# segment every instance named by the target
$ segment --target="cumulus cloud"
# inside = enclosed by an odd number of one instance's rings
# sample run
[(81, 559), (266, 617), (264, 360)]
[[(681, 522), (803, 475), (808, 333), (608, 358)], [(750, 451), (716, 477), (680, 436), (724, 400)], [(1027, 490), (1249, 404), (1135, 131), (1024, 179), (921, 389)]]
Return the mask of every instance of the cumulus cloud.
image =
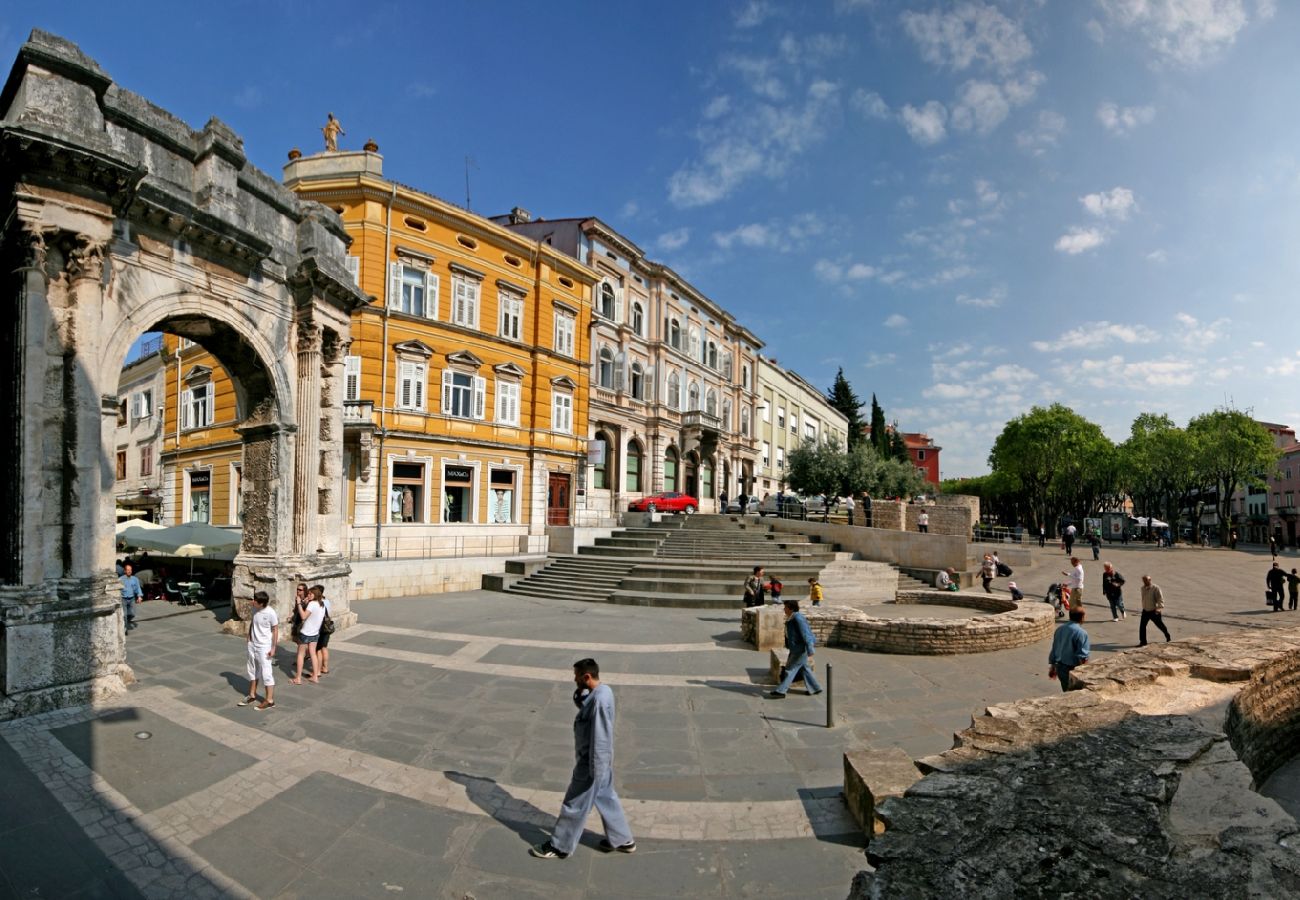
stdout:
[(1009, 70), (1030, 56), (1033, 49), (1021, 26), (994, 7), (984, 3), (963, 2), (948, 10), (936, 10), (928, 12), (903, 12), (902, 19), (904, 30), (917, 45), (922, 59), (935, 65), (961, 71), (969, 68), (978, 61), (1000, 70)]
[(909, 135), (915, 142), (924, 146), (938, 143), (946, 138), (947, 109), (941, 102), (931, 100), (919, 108), (907, 104), (900, 110), (900, 117)]
[(729, 112), (731, 107), (731, 98), (727, 95), (719, 95), (711, 100), (704, 108), (702, 112), (703, 117), (707, 120), (711, 120), (719, 118)]
[(910, 323), (906, 317), (895, 312), (885, 319), (883, 323), (884, 327), (898, 330), (906, 328)]
[(878, 274), (879, 270), (872, 266), (861, 262), (842, 263), (820, 258), (813, 266), (813, 272), (820, 279), (829, 283), (836, 284), (869, 280)]
[(769, 0), (748, 0), (735, 11), (734, 20), (737, 28), (748, 29), (757, 27), (777, 13), (775, 5)]
[(1297, 351), (1294, 355), (1281, 361), (1280, 363), (1266, 367), (1266, 372), (1271, 375), (1275, 375), (1289, 377), (1300, 374), (1300, 351)]
[(1149, 343), (1157, 339), (1158, 335), (1149, 328), (1139, 325), (1126, 325), (1104, 321), (1084, 325), (1066, 332), (1054, 341), (1033, 341), (1031, 347), (1042, 352), (1056, 352), (1067, 350), (1096, 347), (1109, 343), (1138, 344)]
[(760, 223), (751, 223), (739, 226), (731, 231), (714, 233), (712, 238), (716, 245), (723, 249), (730, 249), (734, 246), (750, 247), (750, 248), (771, 246), (778, 242), (780, 236), (770, 227)]
[(1105, 243), (1108, 236), (1101, 230), (1097, 228), (1086, 228), (1079, 226), (1072, 226), (1067, 232), (1058, 238), (1054, 246), (1057, 251), (1070, 255), (1077, 255), (1096, 248)]
[(1185, 312), (1180, 312), (1174, 316), (1180, 327), (1178, 338), (1181, 342), (1191, 347), (1204, 347), (1221, 340), (1226, 337), (1226, 329), (1231, 320), (1227, 318), (1220, 318), (1210, 322), (1204, 322)]
[(1016, 138), (1017, 144), (1021, 149), (1035, 156), (1041, 155), (1057, 145), (1066, 127), (1066, 119), (1061, 115), (1051, 110), (1041, 110), (1033, 126), (1017, 134)]
[(1157, 249), (1146, 254), (1146, 259), (1151, 262), (1159, 264), (1162, 264), (1168, 261), (1168, 255), (1166, 251), (1162, 249)]
[(1086, 211), (1093, 216), (1105, 219), (1126, 220), (1136, 207), (1135, 196), (1129, 188), (1117, 187), (1110, 190), (1080, 196), (1080, 202)]
[(1155, 118), (1155, 108), (1151, 106), (1122, 107), (1115, 103), (1106, 100), (1099, 105), (1096, 114), (1098, 120), (1108, 132), (1118, 135), (1125, 135), (1141, 125), (1149, 124)]
[(878, 93), (860, 88), (853, 93), (850, 102), (853, 108), (867, 118), (876, 119), (887, 119), (892, 115), (889, 106)]
[(660, 234), (655, 240), (655, 247), (662, 251), (674, 251), (686, 245), (690, 236), (690, 228), (682, 227)]
[[(1188, 67), (1197, 66), (1212, 60), (1235, 42), (1237, 36), (1250, 20), (1246, 0), (1098, 0), (1110, 24), (1136, 33), (1147, 43), (1161, 61)], [(1274, 10), (1273, 2), (1254, 3), (1256, 20), (1272, 17)]]
[(1007, 289), (1005, 285), (996, 285), (982, 296), (964, 294), (959, 294), (955, 299), (956, 304), (982, 309), (990, 309), (1000, 307), (1006, 298), (1007, 294)]
[(1073, 360), (1058, 369), (1058, 373), (1064, 380), (1110, 390), (1120, 387), (1135, 390), (1186, 387), (1199, 382), (1215, 373), (1206, 370), (1200, 361), (1184, 359), (1127, 360), (1118, 354), (1102, 358)]
[(863, 368), (872, 368), (894, 364), (897, 360), (897, 355), (893, 353), (885, 353), (869, 352), (863, 364)]

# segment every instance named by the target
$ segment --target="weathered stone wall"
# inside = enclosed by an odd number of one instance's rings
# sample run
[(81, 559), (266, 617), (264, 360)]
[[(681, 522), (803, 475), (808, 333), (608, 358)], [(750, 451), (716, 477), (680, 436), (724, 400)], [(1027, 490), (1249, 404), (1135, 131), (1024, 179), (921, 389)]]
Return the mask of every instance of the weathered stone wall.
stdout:
[[(1055, 618), (1052, 608), (1045, 604), (1029, 602), (1021, 605), (1001, 596), (933, 591), (899, 592), (899, 602), (956, 606), (992, 611), (994, 615), (974, 616), (968, 619), (928, 619), (919, 614), (916, 618), (884, 619), (850, 607), (828, 606), (801, 609), (817, 640), (821, 645), (905, 655), (940, 655), (985, 652), (1022, 646), (1042, 640), (1052, 634)], [(741, 639), (756, 644), (756, 607), (741, 611)]]
[(1205, 636), (1133, 650), (1074, 670), (1081, 690), (993, 706), (955, 737), (953, 750), (917, 761), (926, 777), (875, 810), (887, 828), (868, 848), (874, 871), (855, 878), (850, 898), (956, 896), (968, 897), (1053, 896), (1180, 898), (1282, 897), (1300, 895), (1300, 823), (1252, 788), (1286, 758), (1296, 755), (1300, 712), (1300, 628)]
[[(907, 505), (900, 501), (880, 500), (873, 500), (871, 507), (871, 528), (889, 531), (900, 531), (905, 530)], [(915, 531), (914, 525), (911, 530)]]
[(849, 525), (844, 523), (786, 520), (770, 517), (763, 520), (764, 524), (770, 524), (774, 531), (807, 535), (827, 544), (837, 545), (840, 550), (855, 554), (855, 558), (888, 563), (902, 567), (933, 569), (952, 567), (958, 570), (965, 569), (967, 540), (963, 536), (920, 533)]
[(918, 521), (922, 510), (929, 515), (928, 528), (930, 534), (956, 535), (966, 539), (972, 534), (973, 525), (977, 520), (978, 498), (960, 498), (974, 500), (976, 504), (974, 513), (968, 504), (949, 504), (945, 503), (927, 504), (907, 504), (903, 507), (906, 519), (905, 530), (914, 532), (918, 530)]

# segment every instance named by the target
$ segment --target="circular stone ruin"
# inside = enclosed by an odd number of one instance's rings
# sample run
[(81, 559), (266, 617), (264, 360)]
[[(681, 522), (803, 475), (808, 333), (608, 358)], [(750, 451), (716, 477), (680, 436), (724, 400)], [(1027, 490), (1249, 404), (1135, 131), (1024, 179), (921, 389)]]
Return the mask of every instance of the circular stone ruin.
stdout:
[[(956, 607), (978, 610), (981, 614), (958, 618), (925, 617), (918, 608), (918, 615), (901, 618), (875, 616), (861, 609), (842, 606), (800, 607), (820, 645), (895, 654), (938, 655), (984, 652), (1018, 647), (1037, 642), (1050, 635), (1056, 622), (1053, 608), (1040, 602), (1026, 601), (1020, 604), (1004, 596), (932, 590), (906, 590), (897, 592), (894, 602), (901, 605)], [(741, 638), (767, 650), (760, 635), (759, 618), (765, 608), (780, 617), (779, 607), (750, 607), (742, 611)]]
[(868, 839), (867, 858), (874, 868), (856, 878), (849, 897), (1056, 897), (1230, 898), (1300, 896), (1300, 824), (1275, 801), (1257, 792), (1258, 786), (1300, 749), (1300, 627), (1205, 636), (1126, 651), (1073, 672), (1083, 689), (992, 706), (955, 737), (952, 750), (914, 762), (922, 778), (873, 809), (884, 832)]

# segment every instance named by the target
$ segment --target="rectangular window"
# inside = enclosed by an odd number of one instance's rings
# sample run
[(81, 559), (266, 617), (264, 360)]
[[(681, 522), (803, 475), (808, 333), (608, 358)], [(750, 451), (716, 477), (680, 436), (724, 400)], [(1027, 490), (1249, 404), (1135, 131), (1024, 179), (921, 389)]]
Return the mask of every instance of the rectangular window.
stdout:
[(142, 476), (151, 476), (153, 465), (153, 447), (148, 445), (140, 447), (140, 467), (139, 474)]
[(473, 521), (473, 479), (474, 469), (468, 465), (458, 463), (444, 465), (443, 496), (443, 523), (464, 523)]
[(1294, 507), (1293, 491), (1285, 491), (1285, 499), (1284, 506), (1289, 507)]
[(641, 471), (642, 458), (640, 452), (629, 449), (627, 456), (625, 489), (630, 492), (637, 493), (642, 492)]
[(123, 398), (119, 400), (117, 414), (117, 425), (122, 426), (126, 425), (128, 420), (128, 399)]
[(553, 402), (552, 430), (565, 434), (572, 433), (573, 427), (573, 400), (572, 395), (564, 393), (553, 393)]
[(361, 363), (361, 356), (347, 355), (345, 359), (344, 375), (345, 381), (345, 400), (355, 401), (360, 399)]
[(502, 292), (498, 294), (500, 311), (500, 336), (512, 340), (521, 340), (522, 330), (523, 299), (511, 294)]
[(785, 448), (781, 447), (776, 447), (776, 466), (778, 470), (784, 469), (785, 461)]
[(352, 278), (354, 285), (360, 286), (360, 265), (361, 261), (359, 257), (348, 255), (345, 259), (347, 269)]
[(762, 447), (762, 463), (765, 468), (770, 465), (771, 448), (769, 442), (763, 442)]
[(815, 424), (805, 421), (805, 438), (811, 440), (817, 440), (817, 428)]
[(125, 480), (127, 469), (127, 455), (126, 451), (117, 451), (116, 456), (116, 480)]
[(452, 320), (455, 324), (472, 328), (478, 328), (479, 322), (479, 306), (481, 285), (478, 281), (461, 276), (452, 276), (453, 296)]
[(499, 424), (515, 426), (519, 424), (521, 385), (514, 382), (506, 382), (498, 379), (496, 385), (496, 408), (495, 419)]
[(759, 414), (762, 421), (766, 423), (770, 423), (770, 408), (767, 403), (762, 403), (759, 408)]
[(484, 378), (450, 370), (444, 370), (442, 377), (442, 411), (444, 415), (469, 419), (485, 419), (486, 382)]
[(425, 464), (416, 462), (393, 462), (391, 484), (389, 497), (390, 521), (394, 522), (415, 523), (423, 522), (425, 518)]
[(793, 413), (790, 416), (790, 433), (798, 435), (798, 415)]
[(150, 417), (153, 411), (152, 390), (147, 389), (133, 394), (131, 400), (131, 419), (136, 420)]
[(399, 409), (426, 411), (426, 401), (427, 367), (424, 363), (404, 362), (398, 362), (398, 380), (399, 378), (397, 405)]
[(917, 457), (918, 461), (924, 461), (926, 457), (926, 452), (923, 448), (917, 451)]
[(188, 522), (206, 523), (210, 522), (210, 501), (211, 475), (210, 471), (197, 471), (189, 473), (190, 492), (189, 515)]
[(182, 429), (194, 429), (208, 427), (213, 423), (213, 386), (211, 382), (192, 386), (184, 391), (182, 397)]
[(575, 319), (573, 315), (557, 311), (555, 315), (555, 325), (554, 348), (558, 353), (573, 357), (574, 351)]
[(415, 267), (397, 263), (390, 263), (389, 294), (389, 307), (395, 311), (436, 320), (438, 307), (439, 278), (434, 274)]
[(782, 407), (778, 407), (776, 418), (777, 428), (784, 428), (785, 426), (786, 410)]
[(513, 524), (515, 520), (514, 505), (516, 486), (516, 469), (497, 469), (490, 469), (488, 502), (489, 506), (489, 522), (493, 524)]

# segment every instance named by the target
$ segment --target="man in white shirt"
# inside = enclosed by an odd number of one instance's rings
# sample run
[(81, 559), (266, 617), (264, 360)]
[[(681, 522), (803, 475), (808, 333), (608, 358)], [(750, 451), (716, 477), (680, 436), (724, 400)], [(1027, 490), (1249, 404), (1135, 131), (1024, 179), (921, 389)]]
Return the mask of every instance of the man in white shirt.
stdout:
[(1083, 605), (1084, 579), (1084, 570), (1079, 557), (1071, 557), (1070, 562), (1072, 567), (1070, 571), (1062, 571), (1061, 574), (1066, 576), (1071, 598), (1071, 609), (1081, 609)]
[(269, 605), (269, 595), (264, 591), (257, 591), (253, 597), (256, 609), (249, 624), (247, 640), (247, 675), (249, 679), (248, 695), (236, 705), (243, 707), (257, 703), (257, 684), (259, 677), (265, 687), (265, 700), (255, 707), (259, 712), (275, 707), (274, 697), (274, 657), (279, 635), (277, 613)]

